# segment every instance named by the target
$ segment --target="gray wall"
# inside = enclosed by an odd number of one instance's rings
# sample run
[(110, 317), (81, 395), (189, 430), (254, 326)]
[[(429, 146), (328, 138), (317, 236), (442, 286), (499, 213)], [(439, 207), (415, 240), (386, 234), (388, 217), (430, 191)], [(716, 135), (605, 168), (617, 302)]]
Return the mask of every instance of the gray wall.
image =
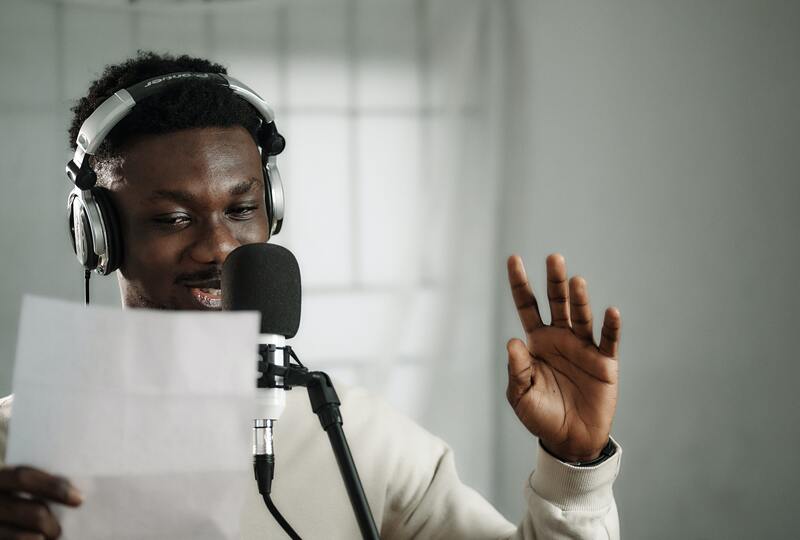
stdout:
[[(511, 149), (507, 176), (505, 228), (499, 240), (500, 251), (523, 250), (541, 292), (544, 288), (543, 256), (557, 250), (565, 254), (569, 270), (586, 276), (596, 313), (609, 303), (620, 307), (623, 320), (621, 352), (621, 397), (613, 432), (624, 447), (623, 467), (615, 488), (624, 538), (795, 538), (800, 466), (795, 458), (800, 443), (798, 385), (797, 325), (800, 212), (800, 3), (772, 1), (627, 1), (605, 2), (516, 2), (514, 40), (532, 55), (516, 69), (518, 79), (511, 94), (529, 96), (515, 123), (519, 145)], [(517, 481), (513, 472), (529, 462), (516, 449), (529, 446), (527, 435), (503, 412), (499, 486)], [(519, 331), (513, 313), (500, 303), (504, 324), (498, 344)], [(497, 498), (509, 515), (520, 506), (512, 491), (500, 489)], [(498, 279), (499, 296), (506, 286)]]

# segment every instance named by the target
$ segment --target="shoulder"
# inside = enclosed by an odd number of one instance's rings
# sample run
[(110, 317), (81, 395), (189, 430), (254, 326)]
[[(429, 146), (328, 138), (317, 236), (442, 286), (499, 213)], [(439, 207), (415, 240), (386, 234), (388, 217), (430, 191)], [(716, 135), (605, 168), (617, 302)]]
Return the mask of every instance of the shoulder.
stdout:
[(353, 437), (361, 451), (365, 450), (371, 456), (379, 459), (381, 466), (391, 471), (396, 475), (413, 475), (428, 476), (434, 473), (444, 456), (451, 452), (446, 443), (410, 418), (397, 410), (385, 400), (366, 389), (347, 385), (334, 380), (342, 406), (341, 409), (345, 428), (349, 437)]
[(339, 381), (334, 381), (336, 390), (341, 402), (341, 407), (344, 421), (352, 425), (356, 425), (373, 433), (395, 434), (405, 439), (411, 438), (410, 442), (414, 441), (418, 444), (424, 440), (437, 447), (446, 445), (443, 441), (426, 430), (412, 419), (398, 411), (382, 397), (362, 387), (347, 385)]

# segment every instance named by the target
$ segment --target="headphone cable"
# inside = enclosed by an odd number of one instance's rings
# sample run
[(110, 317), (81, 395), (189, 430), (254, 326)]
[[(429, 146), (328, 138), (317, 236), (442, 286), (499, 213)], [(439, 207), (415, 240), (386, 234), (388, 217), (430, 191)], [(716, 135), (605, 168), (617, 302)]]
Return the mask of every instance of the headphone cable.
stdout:
[(90, 300), (90, 284), (89, 286), (91, 273), (90, 269), (85, 269), (84, 274), (85, 282), (84, 291), (85, 305), (89, 306)]

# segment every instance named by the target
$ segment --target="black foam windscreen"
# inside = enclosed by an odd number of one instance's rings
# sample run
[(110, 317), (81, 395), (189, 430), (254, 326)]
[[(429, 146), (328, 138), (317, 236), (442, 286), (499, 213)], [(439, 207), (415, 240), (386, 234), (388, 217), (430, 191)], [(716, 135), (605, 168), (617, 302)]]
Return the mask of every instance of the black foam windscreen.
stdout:
[(255, 310), (261, 313), (261, 334), (273, 334), (292, 338), (296, 333), (299, 326), (301, 310), (301, 284), (299, 268), (296, 258), (287, 248), (272, 244), (258, 243), (239, 246), (229, 254), (222, 266), (221, 290), (223, 310)]

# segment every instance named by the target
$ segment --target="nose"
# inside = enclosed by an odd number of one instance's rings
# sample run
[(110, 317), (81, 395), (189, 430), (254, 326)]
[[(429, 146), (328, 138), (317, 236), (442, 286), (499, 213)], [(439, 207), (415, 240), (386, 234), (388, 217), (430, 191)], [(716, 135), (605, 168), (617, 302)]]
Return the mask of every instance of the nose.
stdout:
[(212, 264), (221, 265), (227, 257), (230, 252), (241, 245), (241, 244), (227, 224), (219, 220), (213, 220), (198, 228), (198, 235), (191, 247), (190, 246), (189, 254), (192, 260), (198, 263), (205, 264)]

